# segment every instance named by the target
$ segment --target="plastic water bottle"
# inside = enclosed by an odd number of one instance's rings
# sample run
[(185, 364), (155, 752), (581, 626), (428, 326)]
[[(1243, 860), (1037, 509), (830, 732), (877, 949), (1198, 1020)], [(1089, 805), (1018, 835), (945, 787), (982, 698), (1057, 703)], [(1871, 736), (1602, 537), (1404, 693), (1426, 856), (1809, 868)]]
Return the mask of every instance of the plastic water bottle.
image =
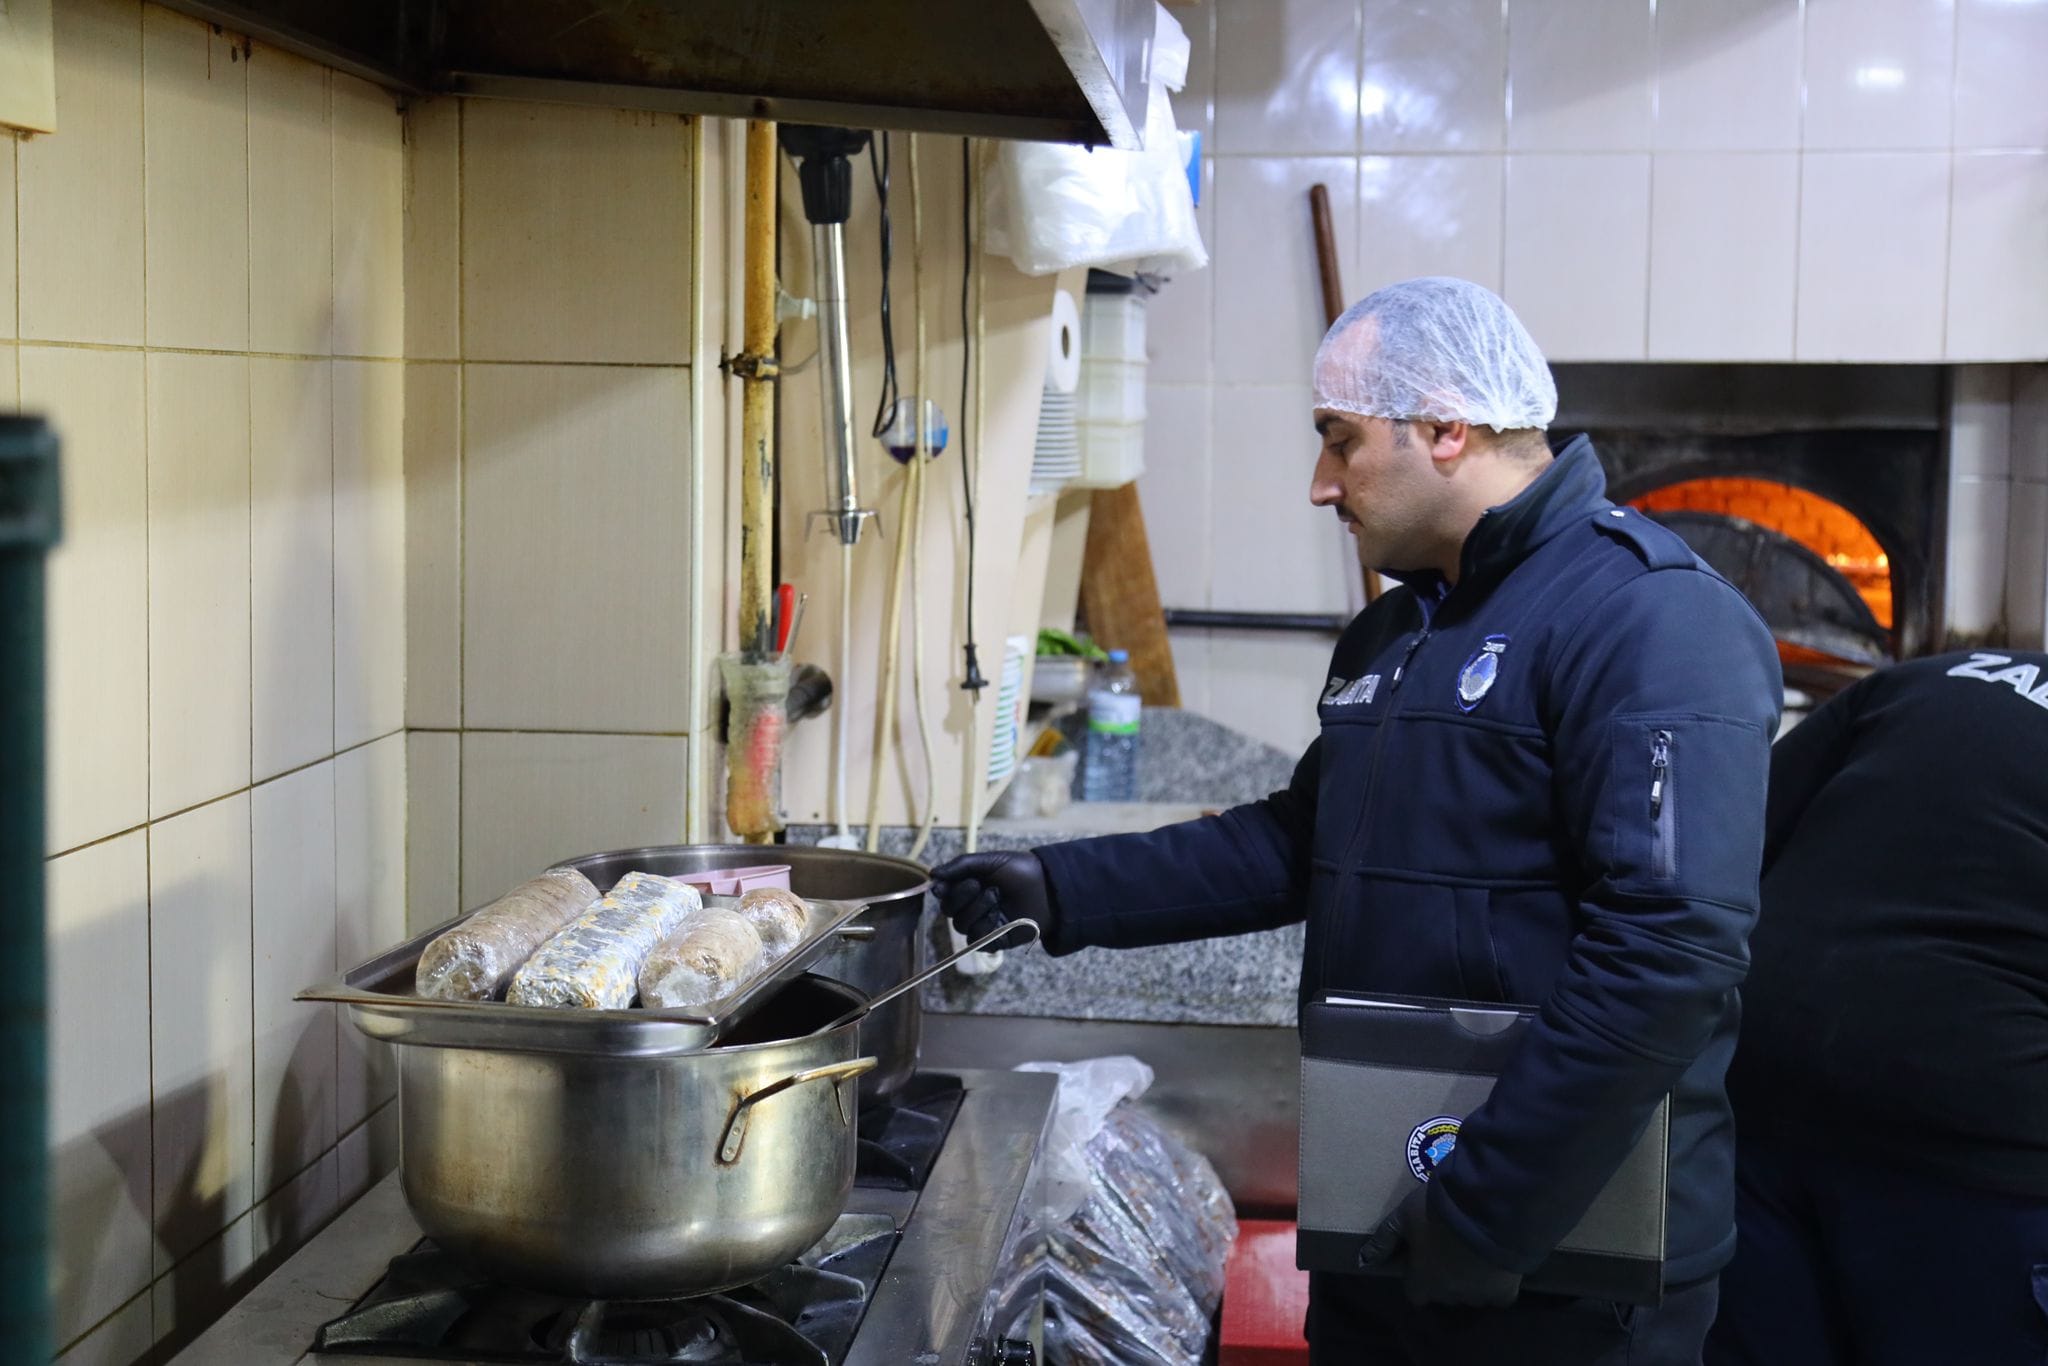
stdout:
[(1129, 666), (1126, 650), (1110, 650), (1108, 667), (1099, 674), (1088, 695), (1089, 725), (1083, 761), (1082, 795), (1084, 800), (1128, 802), (1137, 800), (1137, 767), (1142, 705), (1136, 678)]

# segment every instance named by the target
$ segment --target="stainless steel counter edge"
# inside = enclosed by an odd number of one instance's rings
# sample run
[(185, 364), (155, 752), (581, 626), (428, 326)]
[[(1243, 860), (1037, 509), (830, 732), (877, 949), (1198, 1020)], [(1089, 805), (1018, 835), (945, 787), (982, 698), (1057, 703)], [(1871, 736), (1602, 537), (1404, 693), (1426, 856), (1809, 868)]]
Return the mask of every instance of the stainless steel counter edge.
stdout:
[(968, 1094), (918, 1200), (916, 1215), (895, 1252), (865, 1316), (846, 1366), (933, 1366), (968, 1361), (967, 1347), (978, 1333), (1002, 1331), (981, 1322), (998, 1269), (1003, 1241), (1027, 1195), (1037, 1191), (1032, 1179), (1052, 1118), (1057, 1079), (1049, 1074), (961, 1070)]
[[(1030, 1186), (1035, 1157), (1051, 1121), (1055, 1081), (1047, 1075), (961, 1069), (958, 1074), (971, 1092), (921, 1195), (856, 1189), (848, 1209), (895, 1214), (901, 1226), (913, 1202), (928, 1209), (899, 1245), (865, 1318), (849, 1366), (895, 1366), (959, 1360), (975, 1331), (1000, 1253), (1000, 1241)], [(422, 1236), (393, 1173), (352, 1204), (171, 1362), (171, 1366), (389, 1366), (389, 1359), (308, 1351), (316, 1327), (344, 1312), (379, 1279), (391, 1258), (409, 1249)]]

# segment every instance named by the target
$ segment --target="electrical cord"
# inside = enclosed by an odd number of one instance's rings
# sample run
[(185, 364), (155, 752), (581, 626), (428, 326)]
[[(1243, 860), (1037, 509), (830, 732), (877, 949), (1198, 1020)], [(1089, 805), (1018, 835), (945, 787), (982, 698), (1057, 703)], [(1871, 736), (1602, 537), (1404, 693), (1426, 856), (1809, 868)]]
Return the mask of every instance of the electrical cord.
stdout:
[(890, 275), (893, 254), (890, 205), (891, 145), (890, 135), (885, 131), (868, 143), (869, 159), (878, 202), (880, 296), (878, 309), (883, 361), (882, 389), (870, 435), (880, 440), (891, 422), (900, 396), (894, 343)]
[[(978, 700), (980, 691), (988, 685), (978, 662), (974, 611), (977, 555), (974, 468), (968, 452), (969, 386), (973, 358), (973, 343), (970, 322), (970, 286), (974, 273), (973, 211), (976, 185), (972, 165), (972, 140), (963, 136), (961, 143), (962, 245), (963, 261), (960, 296), (962, 351), (960, 405), (958, 410), (959, 446), (966, 528), (966, 613), (962, 689)], [(980, 434), (977, 428), (973, 433), (977, 442)]]

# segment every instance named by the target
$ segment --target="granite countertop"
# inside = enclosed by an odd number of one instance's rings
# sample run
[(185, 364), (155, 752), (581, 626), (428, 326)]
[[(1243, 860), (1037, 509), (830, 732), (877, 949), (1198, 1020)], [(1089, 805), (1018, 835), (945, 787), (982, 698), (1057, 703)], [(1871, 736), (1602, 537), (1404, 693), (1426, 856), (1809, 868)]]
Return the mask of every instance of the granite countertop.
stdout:
[[(1055, 960), (1036, 945), (1005, 952), (996, 971), (980, 978), (949, 972), (924, 988), (925, 1007), (932, 1012), (1134, 1021), (1288, 1025), (1294, 1024), (1304, 929), (1299, 925), (1255, 934), (1142, 949), (1083, 951)], [(978, 844), (982, 850), (1027, 849), (1072, 839), (1147, 830), (1260, 798), (1286, 785), (1297, 758), (1192, 713), (1147, 707), (1141, 733), (1138, 803), (1074, 803), (1055, 817), (984, 822)], [(963, 836), (958, 829), (934, 829), (920, 860), (933, 867), (962, 852)], [(915, 833), (909, 827), (885, 827), (882, 852), (906, 855)], [(820, 826), (795, 826), (788, 833), (793, 843), (815, 843), (827, 830)], [(928, 909), (927, 938), (935, 956), (944, 952), (943, 928)]]

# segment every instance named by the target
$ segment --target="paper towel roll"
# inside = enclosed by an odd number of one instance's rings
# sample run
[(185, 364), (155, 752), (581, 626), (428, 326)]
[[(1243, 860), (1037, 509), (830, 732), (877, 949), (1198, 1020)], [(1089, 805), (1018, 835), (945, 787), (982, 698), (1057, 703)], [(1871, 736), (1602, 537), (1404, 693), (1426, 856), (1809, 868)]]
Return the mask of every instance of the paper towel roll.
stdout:
[(1048, 360), (1044, 387), (1048, 392), (1071, 393), (1078, 387), (1081, 363), (1081, 319), (1075, 299), (1068, 291), (1060, 290), (1055, 292), (1048, 331)]

